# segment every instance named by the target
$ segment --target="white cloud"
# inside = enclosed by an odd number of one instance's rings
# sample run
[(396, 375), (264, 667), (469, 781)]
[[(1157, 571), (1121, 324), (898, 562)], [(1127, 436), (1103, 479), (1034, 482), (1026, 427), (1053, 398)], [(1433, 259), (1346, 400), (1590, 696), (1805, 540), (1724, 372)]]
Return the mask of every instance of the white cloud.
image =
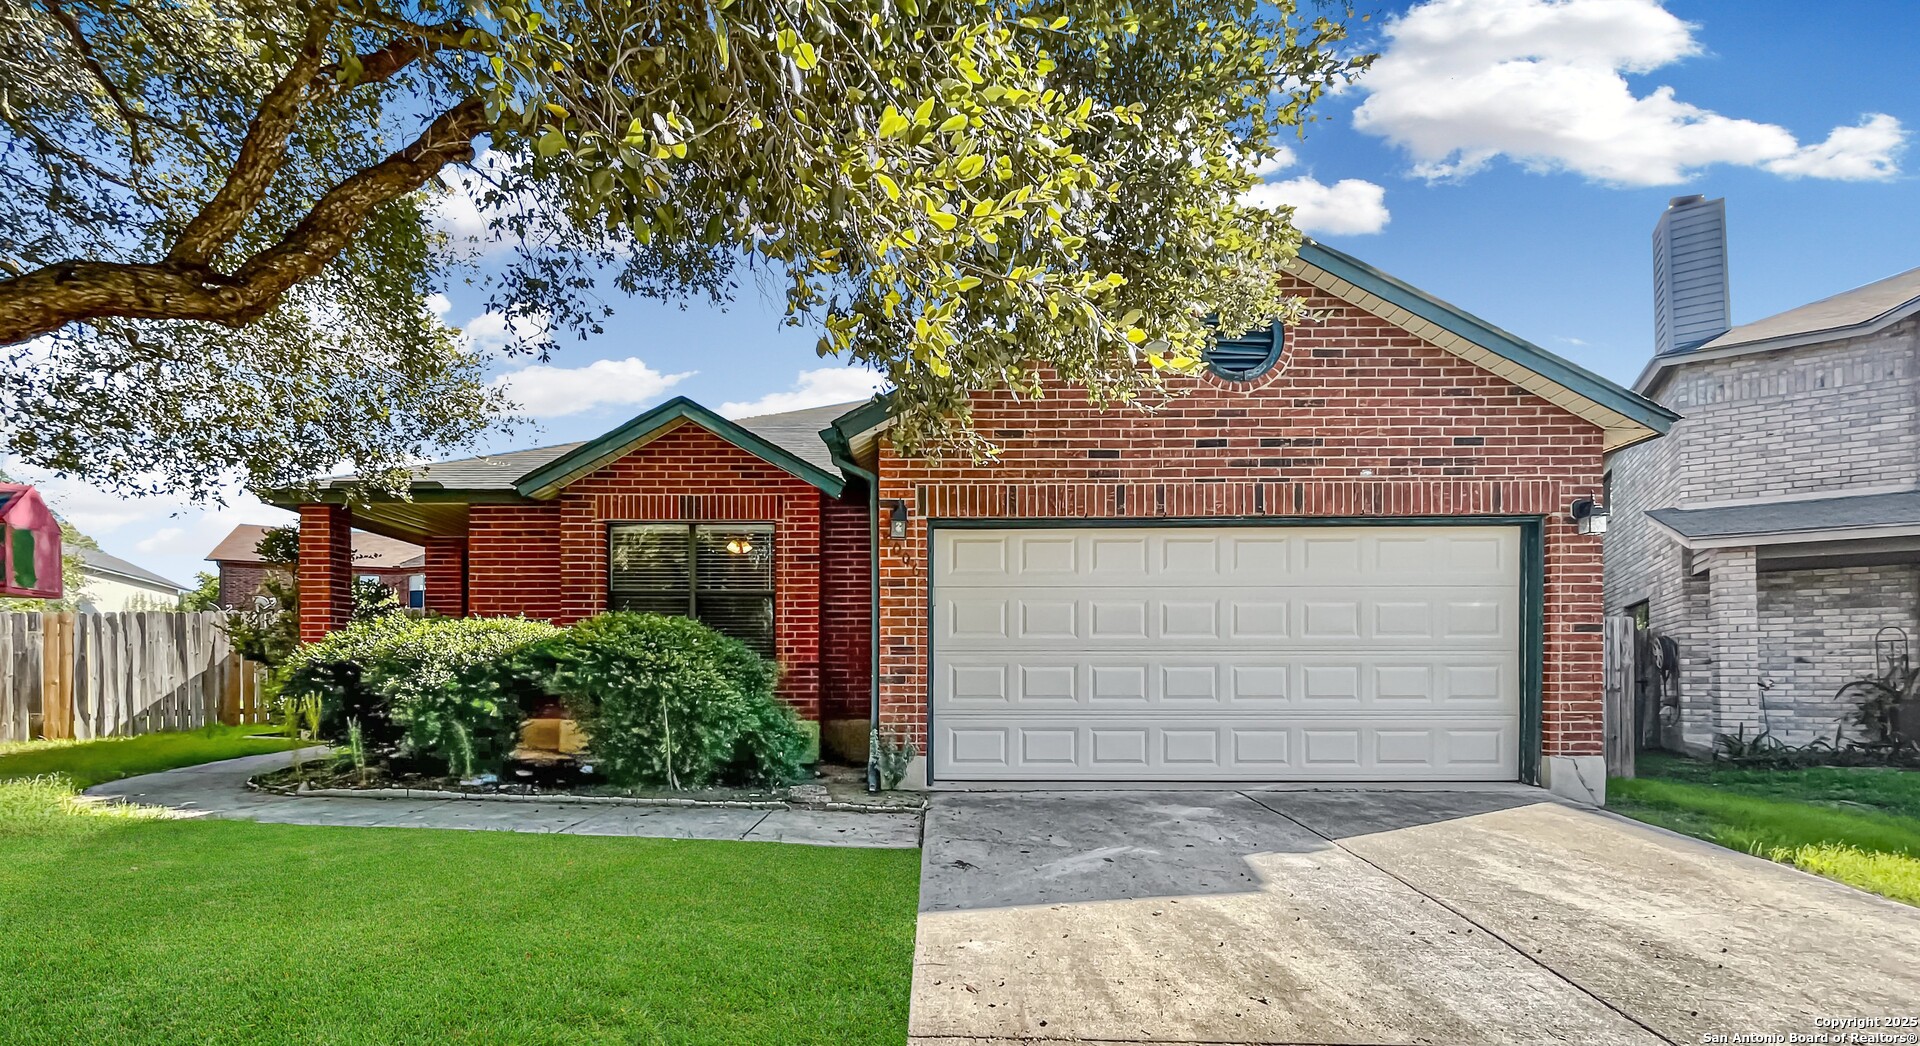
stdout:
[(1410, 153), (1416, 173), (1431, 178), (1466, 177), (1502, 155), (1534, 171), (1572, 171), (1600, 181), (1639, 186), (1677, 183), (1695, 169), (1720, 163), (1761, 167), (1783, 175), (1859, 180), (1892, 177), (1905, 132), (1893, 117), (1870, 113), (1859, 127), (1839, 128), (1822, 144), (1802, 147), (1785, 127), (1718, 114), (1683, 101), (1666, 85), (1637, 96), (1623, 74), (1644, 74), (1702, 52), (1693, 26), (1650, 0), (1429, 0), (1386, 24), (1383, 54), (1359, 84), (1369, 97), (1355, 112), (1355, 127), (1387, 139)]
[(1767, 163), (1765, 169), (1787, 177), (1810, 177), (1843, 180), (1884, 180), (1898, 175), (1897, 157), (1904, 145), (1905, 133), (1898, 120), (1887, 114), (1871, 114), (1857, 126), (1835, 128), (1824, 142), (1802, 147), (1790, 155)]
[(1296, 227), (1310, 234), (1337, 235), (1377, 234), (1389, 223), (1390, 213), (1384, 202), (1385, 189), (1378, 184), (1358, 179), (1342, 179), (1329, 186), (1308, 175), (1256, 185), (1242, 197), (1246, 202), (1263, 207), (1294, 206), (1293, 222)]
[[(519, 161), (511, 155), (487, 148), (469, 165), (448, 167), (439, 172), (436, 196), (427, 211), (431, 227), (447, 236), (448, 246), (454, 253), (468, 259), (476, 259), (505, 250), (518, 240), (511, 232), (492, 228), (493, 217), (536, 214), (533, 198), (523, 193), (489, 201), (489, 195), (502, 195), (495, 188)], [(536, 242), (554, 227), (541, 220), (534, 220), (528, 230), (528, 242)]]
[(663, 374), (636, 357), (620, 359), (603, 359), (574, 369), (538, 363), (498, 376), (489, 385), (502, 390), (527, 414), (535, 418), (561, 417), (608, 406), (637, 406), (653, 400), (694, 373)]
[(184, 527), (163, 527), (135, 543), (134, 548), (139, 551), (149, 553), (168, 548), (185, 535)]
[(1297, 155), (1293, 149), (1283, 144), (1276, 146), (1274, 154), (1254, 167), (1254, 173), (1261, 178), (1292, 166), (1297, 162)]
[(443, 293), (436, 292), (426, 296), (424, 303), (430, 314), (443, 320), (449, 313), (452, 307), (451, 300)]
[(489, 311), (474, 317), (460, 326), (461, 335), (460, 344), (467, 352), (488, 355), (496, 355), (504, 352), (509, 345), (517, 342), (527, 347), (539, 349), (552, 343), (546, 314), (510, 318), (504, 313)]
[(724, 403), (717, 409), (721, 415), (730, 418), (750, 417), (862, 400), (870, 397), (885, 384), (885, 379), (878, 373), (861, 368), (841, 366), (798, 372), (793, 389), (766, 394), (756, 400)]

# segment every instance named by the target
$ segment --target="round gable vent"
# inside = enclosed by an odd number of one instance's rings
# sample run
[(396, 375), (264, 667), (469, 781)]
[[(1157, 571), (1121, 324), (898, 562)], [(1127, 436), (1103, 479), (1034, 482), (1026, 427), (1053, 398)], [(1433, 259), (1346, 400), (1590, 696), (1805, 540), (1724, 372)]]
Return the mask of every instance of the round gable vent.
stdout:
[(1284, 327), (1278, 323), (1269, 327), (1254, 329), (1236, 337), (1218, 339), (1204, 354), (1211, 371), (1220, 376), (1232, 380), (1246, 380), (1258, 377), (1271, 369), (1279, 361), (1284, 339)]

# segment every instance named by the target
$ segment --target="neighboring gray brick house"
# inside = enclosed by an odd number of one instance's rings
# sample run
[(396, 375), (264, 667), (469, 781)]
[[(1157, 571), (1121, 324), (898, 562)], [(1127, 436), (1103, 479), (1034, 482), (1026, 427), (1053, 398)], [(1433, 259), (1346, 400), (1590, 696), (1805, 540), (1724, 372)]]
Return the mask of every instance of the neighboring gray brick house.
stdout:
[(1651, 628), (1677, 641), (1682, 663), (1680, 721), (1668, 740), (1704, 747), (1719, 733), (1770, 731), (1791, 743), (1832, 736), (1852, 710), (1833, 699), (1842, 682), (1874, 672), (1873, 635), (1884, 624), (1907, 628), (1920, 658), (1920, 380), (1920, 268), (1728, 330), (1724, 201), (1676, 197), (1655, 231), (1656, 353), (1634, 389), (1683, 416), (1666, 437), (1615, 453), (1608, 461), (1610, 528), (1605, 541), (1605, 582), (1608, 613), (1644, 612)]

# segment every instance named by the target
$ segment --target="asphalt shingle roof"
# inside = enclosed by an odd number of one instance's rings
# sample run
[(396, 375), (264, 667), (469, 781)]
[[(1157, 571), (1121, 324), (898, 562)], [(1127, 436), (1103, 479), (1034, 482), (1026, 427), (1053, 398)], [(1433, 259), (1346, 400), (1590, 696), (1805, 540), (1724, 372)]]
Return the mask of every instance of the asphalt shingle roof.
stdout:
[(120, 575), (172, 588), (176, 591), (185, 591), (186, 587), (130, 562), (95, 548), (81, 547), (78, 552), (87, 570)]
[(1705, 351), (1770, 340), (1843, 330), (1865, 324), (1920, 299), (1920, 267), (1747, 324), (1736, 326), (1692, 351)]
[[(413, 471), (413, 484), (436, 484), (448, 490), (512, 491), (520, 478), (584, 445), (581, 441), (426, 464)], [(834, 420), (859, 405), (859, 401), (733, 420), (738, 426), (838, 477), (841, 472), (818, 433)], [(352, 476), (330, 478), (329, 485), (344, 485), (352, 481)]]
[(1742, 537), (1920, 524), (1920, 491), (1898, 492), (1689, 509), (1669, 508), (1648, 511), (1649, 516), (1687, 539)]

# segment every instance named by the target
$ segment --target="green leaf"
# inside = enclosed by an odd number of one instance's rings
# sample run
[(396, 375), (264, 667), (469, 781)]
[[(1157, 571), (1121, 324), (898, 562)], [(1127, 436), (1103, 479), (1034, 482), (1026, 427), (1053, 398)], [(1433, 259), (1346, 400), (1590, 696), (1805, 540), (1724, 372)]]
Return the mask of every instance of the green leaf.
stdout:
[(567, 147), (567, 140), (564, 134), (557, 128), (550, 128), (535, 141), (535, 150), (537, 155), (542, 158), (550, 158), (564, 151)]
[(875, 173), (874, 178), (881, 186), (890, 200), (899, 200), (901, 196), (901, 191), (895, 180), (883, 173)]

